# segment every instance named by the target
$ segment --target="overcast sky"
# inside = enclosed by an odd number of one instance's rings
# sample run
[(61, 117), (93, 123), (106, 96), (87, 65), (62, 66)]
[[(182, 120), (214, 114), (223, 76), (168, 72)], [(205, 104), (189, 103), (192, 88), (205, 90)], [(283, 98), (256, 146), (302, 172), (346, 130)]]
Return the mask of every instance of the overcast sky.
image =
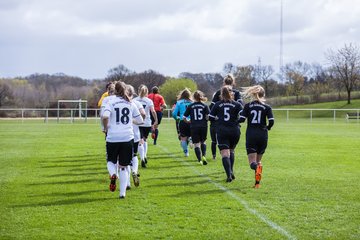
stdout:
[[(59, 0), (0, 0), (0, 77), (8, 77), (25, 76), (34, 73), (63, 73), (88, 79), (104, 78), (110, 69), (121, 64), (137, 72), (151, 69), (168, 76), (176, 76), (182, 72), (221, 72), (225, 63), (230, 62), (236, 65), (256, 64), (260, 57), (262, 65), (272, 65), (278, 72), (280, 55), (280, 0)], [(325, 53), (328, 48), (337, 49), (348, 43), (360, 43), (360, 0), (283, 0), (283, 63), (299, 60), (311, 63), (316, 62), (326, 65)]]

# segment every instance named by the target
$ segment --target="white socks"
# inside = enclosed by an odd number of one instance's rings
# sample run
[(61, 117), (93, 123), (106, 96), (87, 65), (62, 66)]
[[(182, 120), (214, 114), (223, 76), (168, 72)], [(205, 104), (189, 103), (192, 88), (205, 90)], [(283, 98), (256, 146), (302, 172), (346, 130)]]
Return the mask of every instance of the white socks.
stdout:
[(118, 185), (120, 185), (119, 190), (120, 188), (120, 196), (124, 196), (125, 198), (126, 193), (126, 189), (127, 185), (128, 177), (127, 167), (120, 167), (119, 172), (119, 180), (120, 184)]
[(107, 168), (110, 176), (114, 175), (115, 173), (117, 176), (117, 164), (111, 163), (113, 162), (108, 161), (107, 164)]
[(131, 165), (132, 172), (133, 172), (137, 173), (138, 171), (138, 157), (136, 156), (135, 155), (132, 159), (132, 167)]
[(145, 155), (144, 148), (144, 144), (139, 144), (138, 149), (138, 150), (140, 157), (141, 160), (144, 160)]

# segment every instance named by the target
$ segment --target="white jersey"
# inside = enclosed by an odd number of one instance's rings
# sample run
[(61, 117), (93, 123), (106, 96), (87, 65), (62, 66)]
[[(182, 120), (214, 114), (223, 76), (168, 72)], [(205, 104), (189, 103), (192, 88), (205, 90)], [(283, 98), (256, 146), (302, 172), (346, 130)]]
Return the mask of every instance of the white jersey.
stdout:
[(151, 120), (150, 113), (151, 115), (150, 108), (153, 107), (154, 107), (153, 101), (147, 97), (139, 98), (141, 97), (137, 97), (133, 100), (135, 100), (141, 103), (145, 110), (146, 116), (142, 125), (139, 126), (144, 127), (151, 127)]
[(112, 96), (108, 96), (103, 99), (100, 109), (100, 115), (99, 113), (100, 118), (101, 130), (104, 130), (104, 128), (102, 120), (103, 113), (106, 105), (110, 100), (112, 98), (117, 97), (114, 95), (110, 95)]
[[(141, 138), (140, 135), (139, 125), (135, 124), (133, 124), (134, 140), (135, 143), (140, 141)], [(137, 107), (140, 112), (140, 109), (143, 109), (143, 105), (142, 107), (141, 103), (134, 99), (133, 101)]]
[(127, 101), (121, 97), (116, 96), (111, 98), (105, 106), (103, 113), (103, 117), (109, 117), (108, 129), (106, 139), (107, 142), (127, 142), (134, 139), (133, 126), (132, 128), (133, 118), (137, 121), (142, 122), (142, 118), (138, 109), (135, 104), (135, 103)]

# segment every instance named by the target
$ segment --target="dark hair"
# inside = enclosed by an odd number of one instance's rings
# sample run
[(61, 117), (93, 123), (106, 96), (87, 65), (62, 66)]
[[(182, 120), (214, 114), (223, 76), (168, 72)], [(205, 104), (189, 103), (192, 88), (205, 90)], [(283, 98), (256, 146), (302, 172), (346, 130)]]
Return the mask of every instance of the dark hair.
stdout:
[(129, 97), (127, 94), (127, 88), (125, 83), (118, 81), (117, 83), (116, 81), (115, 88), (115, 94), (130, 102), (130, 98)]
[(158, 94), (159, 92), (159, 88), (156, 86), (154, 86), (151, 90), (153, 94)]
[(235, 85), (235, 80), (233, 76), (234, 75), (229, 74), (225, 76), (223, 82), (224, 85), (228, 85), (231, 86)]

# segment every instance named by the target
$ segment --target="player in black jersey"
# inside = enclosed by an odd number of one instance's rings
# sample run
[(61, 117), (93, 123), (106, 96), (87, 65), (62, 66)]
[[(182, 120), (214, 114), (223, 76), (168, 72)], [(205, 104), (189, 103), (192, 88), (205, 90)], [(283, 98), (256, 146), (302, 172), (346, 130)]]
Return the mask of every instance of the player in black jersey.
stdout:
[[(272, 127), (274, 123), (274, 119), (272, 109), (269, 105), (265, 104), (265, 90), (259, 85), (249, 87), (244, 89), (243, 93), (245, 97), (250, 97), (252, 100), (244, 106), (244, 108), (240, 115), (239, 122), (244, 122), (247, 117), (246, 143), (246, 147), (250, 168), (255, 171), (255, 188), (259, 188), (262, 172), (262, 167), (261, 160), (264, 153), (267, 147), (268, 139), (268, 132)], [(266, 120), (268, 118), (268, 126)]]
[(195, 147), (194, 150), (199, 163), (207, 166), (206, 155), (206, 143), (208, 127), (207, 126), (208, 115), (210, 111), (208, 106), (203, 103), (207, 101), (207, 99), (201, 91), (198, 90), (193, 93), (193, 98), (194, 102), (188, 106), (183, 116), (184, 121), (187, 121), (187, 117), (190, 116), (190, 125), (191, 135), (192, 141)]
[[(223, 84), (223, 86), (228, 86), (230, 87), (233, 94), (234, 100), (238, 102), (243, 106), (244, 106), (244, 102), (242, 100), (241, 95), (239, 91), (233, 88), (234, 84), (235, 86), (235, 81), (234, 77), (230, 74), (229, 74), (224, 77)], [(212, 142), (211, 147), (212, 154), (214, 161), (216, 158), (216, 121), (210, 121), (210, 133)], [(212, 109), (216, 102), (220, 101), (221, 97), (221, 89), (214, 93), (210, 106), (210, 110)]]
[(210, 113), (209, 118), (216, 121), (216, 134), (217, 142), (222, 158), (223, 165), (227, 176), (227, 182), (230, 182), (235, 179), (233, 171), (234, 161), (234, 151), (238, 142), (240, 138), (239, 114), (242, 109), (241, 104), (233, 100), (233, 92), (229, 86), (223, 86), (221, 90), (221, 96), (222, 100), (216, 102)]

